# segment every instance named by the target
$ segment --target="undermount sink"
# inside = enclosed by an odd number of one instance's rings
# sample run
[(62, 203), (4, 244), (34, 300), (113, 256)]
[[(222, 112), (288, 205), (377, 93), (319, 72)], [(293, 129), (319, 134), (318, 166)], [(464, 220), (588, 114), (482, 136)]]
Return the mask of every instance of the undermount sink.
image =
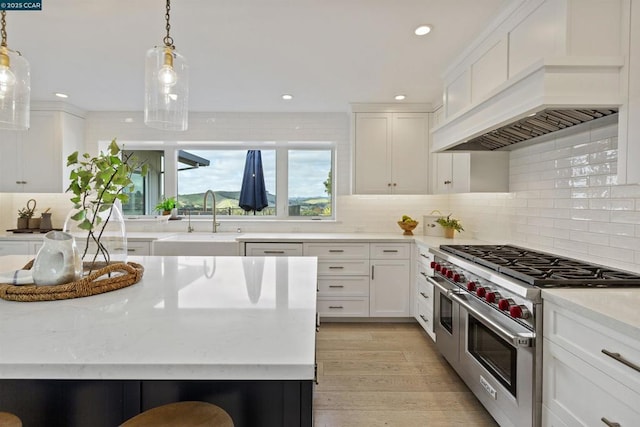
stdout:
[(217, 256), (222, 255), (236, 256), (240, 254), (240, 243), (235, 239), (242, 234), (236, 233), (178, 233), (153, 242), (153, 255), (160, 255), (206, 256), (211, 255)]

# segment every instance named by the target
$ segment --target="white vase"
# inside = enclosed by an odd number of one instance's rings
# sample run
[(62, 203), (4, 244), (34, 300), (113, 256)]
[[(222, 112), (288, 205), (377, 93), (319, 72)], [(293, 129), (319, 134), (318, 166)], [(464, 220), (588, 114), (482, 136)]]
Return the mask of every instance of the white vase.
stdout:
[(117, 204), (103, 204), (100, 208), (86, 210), (86, 220), (94, 224), (91, 231), (79, 227), (82, 222), (74, 219), (79, 210), (73, 209), (67, 216), (63, 229), (75, 237), (77, 246), (82, 259), (85, 263), (126, 262), (127, 256), (127, 245), (124, 219), (121, 210)]
[(45, 234), (43, 241), (43, 245), (38, 252), (33, 265), (32, 270), (33, 280), (36, 285), (55, 285), (73, 282), (81, 278), (82, 272), (82, 261), (74, 240), (73, 236), (68, 233), (57, 231), (51, 231)]

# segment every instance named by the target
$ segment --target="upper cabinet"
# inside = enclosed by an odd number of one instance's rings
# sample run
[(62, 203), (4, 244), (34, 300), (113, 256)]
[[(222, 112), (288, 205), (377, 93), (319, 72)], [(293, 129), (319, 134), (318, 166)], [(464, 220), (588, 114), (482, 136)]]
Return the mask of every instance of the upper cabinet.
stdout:
[(354, 112), (354, 184), (353, 193), (358, 194), (426, 194), (428, 190), (428, 142), (429, 114), (420, 112)]
[(26, 131), (0, 131), (0, 192), (57, 193), (64, 192), (68, 186), (68, 172), (66, 166), (66, 157), (74, 151), (84, 149), (84, 119), (80, 114), (55, 108), (39, 110), (32, 108), (30, 122), (30, 129)]
[(640, 5), (638, 0), (517, 0), (509, 3), (503, 11), (447, 69), (444, 76), (442, 123), (432, 128), (432, 151), (441, 152), (544, 110), (586, 108), (619, 110), (619, 145), (620, 153), (619, 182), (640, 182), (640, 169), (634, 168), (631, 160), (640, 156), (640, 124), (631, 122), (628, 118), (640, 114), (640, 29)]

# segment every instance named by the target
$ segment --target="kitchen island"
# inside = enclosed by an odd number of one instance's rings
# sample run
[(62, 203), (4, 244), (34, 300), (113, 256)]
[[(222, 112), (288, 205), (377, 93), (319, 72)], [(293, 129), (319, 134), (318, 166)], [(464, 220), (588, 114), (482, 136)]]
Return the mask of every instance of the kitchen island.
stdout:
[[(0, 300), (0, 409), (16, 413), (26, 425), (113, 426), (146, 409), (174, 401), (201, 400), (217, 404), (229, 412), (237, 426), (312, 426), (312, 391), (315, 367), (316, 290), (317, 262), (315, 258), (225, 257), (130, 257), (145, 267), (143, 279), (135, 285), (116, 291), (84, 298), (47, 302), (13, 302)], [(0, 256), (0, 272), (20, 268), (29, 256)]]

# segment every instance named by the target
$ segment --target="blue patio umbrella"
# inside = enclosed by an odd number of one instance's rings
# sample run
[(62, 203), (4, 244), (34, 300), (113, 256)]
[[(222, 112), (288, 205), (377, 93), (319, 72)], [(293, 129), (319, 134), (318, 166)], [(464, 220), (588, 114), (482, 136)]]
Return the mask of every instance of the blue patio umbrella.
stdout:
[(247, 153), (241, 189), (239, 199), (239, 206), (247, 212), (252, 211), (254, 212), (259, 211), (268, 206), (268, 203), (260, 150), (248, 150)]

